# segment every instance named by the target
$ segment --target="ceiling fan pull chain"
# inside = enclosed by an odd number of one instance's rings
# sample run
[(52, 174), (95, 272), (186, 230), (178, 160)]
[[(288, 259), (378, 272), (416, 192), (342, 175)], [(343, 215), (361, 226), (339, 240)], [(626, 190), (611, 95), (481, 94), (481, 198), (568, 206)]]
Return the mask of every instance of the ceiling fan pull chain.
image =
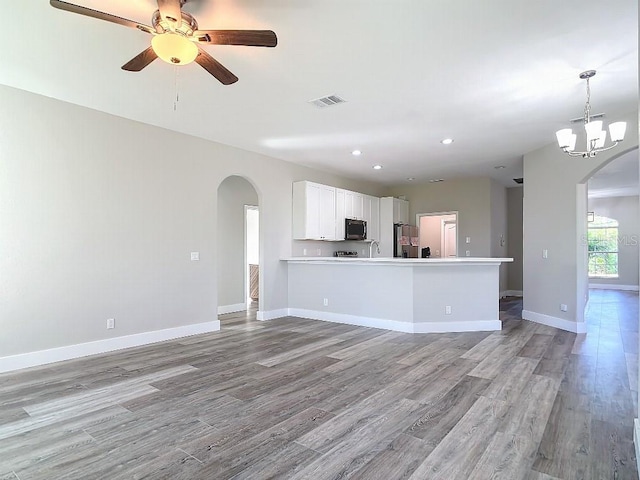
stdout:
[(174, 108), (174, 112), (177, 111), (177, 104), (179, 100), (178, 87), (178, 67), (174, 65), (174, 85), (175, 93)]

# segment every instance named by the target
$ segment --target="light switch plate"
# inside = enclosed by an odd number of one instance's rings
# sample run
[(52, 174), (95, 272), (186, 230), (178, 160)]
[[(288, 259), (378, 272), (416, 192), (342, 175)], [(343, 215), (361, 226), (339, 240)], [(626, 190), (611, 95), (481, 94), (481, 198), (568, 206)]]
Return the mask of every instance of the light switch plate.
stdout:
[(199, 261), (199, 252), (191, 252), (191, 261)]

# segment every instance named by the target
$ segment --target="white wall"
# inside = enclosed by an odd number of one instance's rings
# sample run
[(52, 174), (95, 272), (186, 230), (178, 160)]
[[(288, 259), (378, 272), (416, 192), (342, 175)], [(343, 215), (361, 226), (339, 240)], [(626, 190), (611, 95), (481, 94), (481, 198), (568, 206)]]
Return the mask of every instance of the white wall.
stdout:
[(218, 188), (217, 219), (217, 254), (218, 266), (217, 271), (218, 293), (218, 307), (243, 304), (246, 302), (245, 287), (245, 232), (246, 228), (245, 215), (245, 205), (258, 205), (258, 197), (254, 187), (245, 179), (238, 176), (230, 176), (223, 181)]
[[(0, 97), (4, 115), (0, 115), (0, 323), (0, 357), (128, 335), (196, 324), (217, 319), (217, 227), (217, 188), (230, 175), (245, 176), (257, 190), (261, 212), (261, 309), (267, 312), (287, 307), (287, 268), (279, 258), (291, 256), (291, 182), (304, 179), (376, 194), (380, 188), (227, 146), (109, 115), (8, 87), (1, 86)], [(105, 329), (106, 318), (116, 318), (116, 329)], [(191, 251), (200, 251), (200, 262), (189, 261)]]
[(420, 237), (419, 244), (420, 248), (419, 253), (423, 247), (430, 247), (431, 257), (436, 258), (442, 256), (442, 247), (441, 243), (442, 233), (442, 216), (423, 216), (420, 218), (419, 233)]
[[(593, 173), (621, 153), (638, 146), (638, 129), (637, 112), (618, 118), (628, 122), (626, 139), (621, 147), (600, 154), (593, 158), (571, 157), (565, 154), (554, 143), (524, 155), (524, 191), (523, 224), (524, 230), (523, 263), (524, 314), (529, 318), (549, 322), (567, 329), (578, 328), (574, 323), (582, 320), (586, 291), (586, 276), (579, 275), (578, 258), (582, 264), (586, 261), (581, 240), (586, 231), (586, 182)], [(542, 259), (542, 249), (548, 249), (548, 259)], [(565, 312), (560, 311), (560, 304), (566, 304), (569, 309)]]
[(638, 269), (639, 255), (638, 242), (640, 238), (639, 196), (624, 196), (622, 197), (600, 198), (593, 198), (588, 200), (588, 210), (593, 212), (597, 215), (613, 218), (619, 222), (618, 249), (618, 262), (619, 274), (618, 278), (593, 278), (589, 280), (590, 285), (596, 284), (605, 285), (638, 286), (639, 282), (639, 273)]

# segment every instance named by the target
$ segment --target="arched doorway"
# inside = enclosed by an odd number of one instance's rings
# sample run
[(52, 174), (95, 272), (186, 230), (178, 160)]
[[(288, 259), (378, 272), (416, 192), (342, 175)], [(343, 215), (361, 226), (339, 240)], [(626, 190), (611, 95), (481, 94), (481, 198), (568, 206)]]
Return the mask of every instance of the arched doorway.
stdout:
[(257, 303), (261, 301), (257, 288), (252, 289), (259, 281), (259, 266), (260, 262), (259, 241), (259, 196), (253, 185), (245, 178), (233, 175), (228, 177), (219, 185), (217, 195), (217, 283), (218, 315), (246, 311), (253, 302)]

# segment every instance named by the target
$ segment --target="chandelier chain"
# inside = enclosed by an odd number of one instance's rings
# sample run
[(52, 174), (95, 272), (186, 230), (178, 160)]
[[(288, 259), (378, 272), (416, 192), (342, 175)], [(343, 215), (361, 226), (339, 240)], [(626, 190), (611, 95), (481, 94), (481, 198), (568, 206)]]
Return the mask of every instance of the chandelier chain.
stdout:
[(584, 111), (584, 123), (586, 124), (590, 122), (590, 108), (591, 110), (590, 101), (590, 94), (591, 96), (590, 83), (589, 78), (586, 78), (586, 86), (587, 98)]

